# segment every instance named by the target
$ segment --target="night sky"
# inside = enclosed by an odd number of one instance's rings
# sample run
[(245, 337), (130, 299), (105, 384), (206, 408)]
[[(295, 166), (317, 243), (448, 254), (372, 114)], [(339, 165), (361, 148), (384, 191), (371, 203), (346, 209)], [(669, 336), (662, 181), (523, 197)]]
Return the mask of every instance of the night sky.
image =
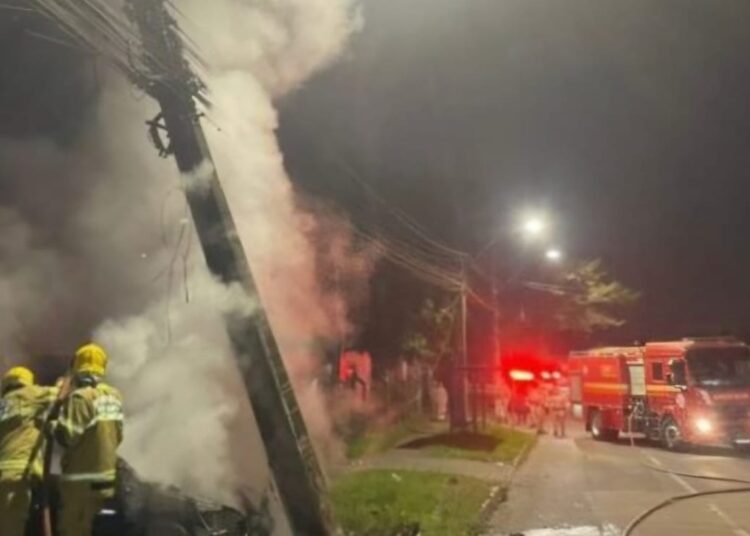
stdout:
[[(391, 203), (412, 215), (435, 236), (460, 249), (472, 250), (506, 228), (525, 206), (549, 210), (559, 242), (570, 259), (602, 258), (613, 275), (644, 294), (627, 329), (611, 333), (603, 343), (725, 332), (750, 333), (750, 221), (749, 204), (750, 132), (750, 4), (746, 1), (687, 2), (680, 0), (605, 1), (601, 0), (365, 0), (365, 26), (342, 61), (282, 102), (281, 139), (288, 165), (296, 181), (310, 191), (349, 207), (355, 219), (366, 209), (359, 187), (347, 177), (346, 167), (353, 169)], [(506, 240), (504, 259), (518, 254)]]

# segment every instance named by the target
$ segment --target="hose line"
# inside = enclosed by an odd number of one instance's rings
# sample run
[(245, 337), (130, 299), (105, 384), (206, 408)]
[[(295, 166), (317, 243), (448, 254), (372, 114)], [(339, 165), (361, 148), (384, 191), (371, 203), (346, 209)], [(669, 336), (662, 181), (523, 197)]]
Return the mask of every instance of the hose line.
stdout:
[[(630, 536), (636, 528), (644, 521), (658, 511), (681, 501), (707, 496), (716, 495), (738, 493), (750, 492), (750, 480), (737, 479), (728, 477), (722, 477), (681, 472), (663, 468), (641, 462), (641, 465), (653, 471), (688, 478), (739, 484), (744, 484), (745, 487), (730, 488), (697, 492), (670, 497), (659, 503), (645, 510), (634, 518), (622, 532), (620, 536)], [(632, 423), (633, 411), (631, 411), (628, 420), (630, 436), (630, 446), (636, 448), (632, 432)]]
[(652, 465), (642, 463), (643, 466), (654, 471), (677, 476), (689, 478), (721, 482), (750, 485), (750, 480), (732, 478), (730, 477), (724, 477), (680, 472), (662, 468)]
[(621, 536), (631, 536), (633, 532), (642, 522), (655, 513), (660, 510), (681, 501), (707, 496), (715, 495), (750, 492), (750, 487), (739, 487), (726, 489), (712, 490), (679, 495), (671, 497), (645, 510), (631, 521), (621, 534)]

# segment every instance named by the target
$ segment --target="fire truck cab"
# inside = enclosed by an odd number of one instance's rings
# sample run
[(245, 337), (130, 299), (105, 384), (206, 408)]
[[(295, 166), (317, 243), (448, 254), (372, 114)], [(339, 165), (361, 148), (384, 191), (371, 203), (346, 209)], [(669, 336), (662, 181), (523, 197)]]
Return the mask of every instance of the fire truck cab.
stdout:
[(604, 348), (572, 353), (569, 361), (572, 404), (580, 406), (587, 429), (596, 440), (617, 439), (620, 432), (638, 433), (661, 442), (666, 448), (675, 449), (688, 444), (750, 446), (750, 347), (734, 338), (692, 338), (678, 341), (649, 343), (644, 346)]

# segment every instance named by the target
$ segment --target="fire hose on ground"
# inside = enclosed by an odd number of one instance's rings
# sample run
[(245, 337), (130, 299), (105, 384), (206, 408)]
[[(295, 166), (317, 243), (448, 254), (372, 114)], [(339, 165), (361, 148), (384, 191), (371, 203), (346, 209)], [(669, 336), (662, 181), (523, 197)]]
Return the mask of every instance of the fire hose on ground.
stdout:
[[(658, 511), (681, 501), (706, 496), (750, 492), (750, 486), (734, 488), (704, 491), (686, 494), (673, 496), (649, 508), (634, 518), (622, 532), (622, 536), (631, 536), (636, 528), (649, 517)], [(711, 479), (711, 477), (700, 476), (703, 478)]]
[[(682, 501), (709, 496), (722, 495), (738, 493), (746, 493), (750, 492), (750, 480), (737, 479), (728, 477), (723, 477), (680, 472), (662, 468), (641, 462), (641, 465), (651, 470), (667, 474), (689, 478), (739, 484), (746, 484), (742, 487), (726, 488), (715, 490), (708, 490), (672, 496), (645, 510), (632, 519), (625, 529), (622, 531), (621, 536), (631, 536), (637, 527), (654, 514), (659, 511)], [(629, 430), (632, 430), (632, 419), (634, 411), (633, 410), (628, 418), (629, 422)], [(631, 447), (635, 447), (634, 439), (631, 431), (630, 438), (630, 443)]]

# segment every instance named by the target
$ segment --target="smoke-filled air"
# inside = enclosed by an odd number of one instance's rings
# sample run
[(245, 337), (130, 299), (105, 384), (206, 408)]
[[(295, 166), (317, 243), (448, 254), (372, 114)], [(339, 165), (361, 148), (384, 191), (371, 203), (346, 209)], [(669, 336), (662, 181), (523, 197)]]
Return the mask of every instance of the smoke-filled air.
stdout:
[[(229, 308), (259, 306), (237, 289), (223, 287), (209, 276), (185, 201), (182, 182), (171, 159), (161, 159), (146, 137), (145, 121), (157, 114), (156, 105), (122, 77), (97, 65), (98, 96), (74, 140), (64, 146), (44, 137), (0, 140), (0, 175), (2, 179), (0, 206), (0, 341), (6, 365), (26, 360), (48, 374), (59, 374), (75, 345), (92, 336), (110, 351), (110, 381), (124, 392), (128, 417), (121, 455), (150, 479), (179, 485), (213, 498), (237, 503), (237, 490), (246, 490), (252, 499), (271, 488), (265, 456), (232, 357), (221, 316)], [(263, 3), (246, 0), (179, 0), (179, 24), (196, 46), (205, 63), (202, 70), (212, 101), (204, 123), (220, 177), (279, 344), (300, 396), (311, 396), (307, 386), (315, 364), (315, 341), (350, 331), (345, 297), (320, 284), (320, 263), (335, 263), (345, 278), (365, 287), (370, 263), (366, 256), (353, 253), (344, 223), (331, 216), (319, 217), (307, 201), (298, 199), (286, 173), (275, 135), (277, 116), (273, 103), (338, 58), (360, 23), (356, 0), (279, 0)], [(315, 438), (327, 438), (327, 416), (311, 409), (306, 416)], [(319, 243), (321, 225), (326, 228), (327, 242)], [(312, 400), (302, 408), (322, 408)]]

